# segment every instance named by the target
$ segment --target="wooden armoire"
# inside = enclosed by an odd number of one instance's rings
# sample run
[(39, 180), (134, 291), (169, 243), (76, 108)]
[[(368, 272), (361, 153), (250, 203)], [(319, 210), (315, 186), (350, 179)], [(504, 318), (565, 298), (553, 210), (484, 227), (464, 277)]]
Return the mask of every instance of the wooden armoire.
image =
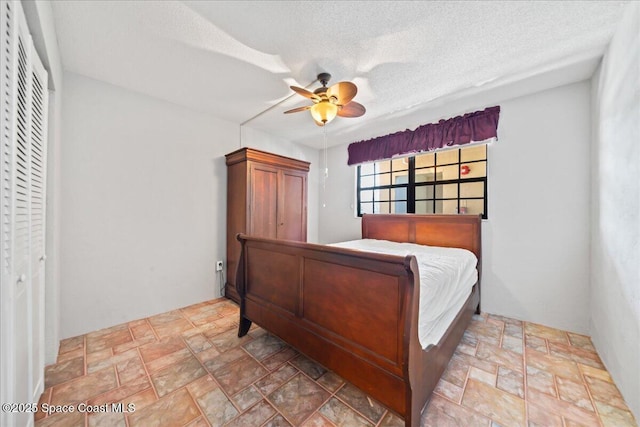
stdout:
[(310, 163), (249, 148), (242, 148), (226, 155), (227, 175), (227, 250), (225, 295), (239, 303), (239, 299), (235, 286), (236, 273), (240, 251), (240, 245), (236, 238), (238, 233), (271, 238), (301, 241), (306, 241), (307, 227), (307, 179)]

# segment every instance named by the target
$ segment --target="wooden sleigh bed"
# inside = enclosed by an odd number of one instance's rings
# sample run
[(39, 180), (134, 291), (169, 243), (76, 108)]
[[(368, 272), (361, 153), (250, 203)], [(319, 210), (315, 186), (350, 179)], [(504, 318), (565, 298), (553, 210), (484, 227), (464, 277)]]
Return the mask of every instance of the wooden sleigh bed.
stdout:
[(406, 215), (364, 215), (362, 219), (362, 238), (418, 243), (423, 245), (464, 248), (473, 252), (478, 259), (478, 280), (466, 302), (438, 344), (423, 350), (418, 339), (419, 277), (416, 258), (412, 255), (404, 257), (364, 252), (322, 245), (238, 235), (242, 250), (237, 273), (236, 287), (240, 298), (240, 321), (239, 336), (245, 335), (253, 322), (282, 339), (306, 355), (332, 370), (404, 418), (406, 426), (419, 426), (422, 411), (469, 323), (472, 316), (480, 307), (481, 225), (479, 216), (465, 215)]

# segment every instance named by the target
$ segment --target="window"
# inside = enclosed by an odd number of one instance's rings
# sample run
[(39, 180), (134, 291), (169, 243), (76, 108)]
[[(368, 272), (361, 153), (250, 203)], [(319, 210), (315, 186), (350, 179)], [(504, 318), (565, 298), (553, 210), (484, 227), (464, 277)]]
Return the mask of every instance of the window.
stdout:
[(487, 152), (486, 143), (452, 150), (420, 154), (410, 157), (394, 159), (359, 165), (357, 169), (357, 216), (367, 213), (411, 213), (424, 214), (433, 213), (454, 214), (458, 213), (481, 214), (483, 218), (487, 219)]

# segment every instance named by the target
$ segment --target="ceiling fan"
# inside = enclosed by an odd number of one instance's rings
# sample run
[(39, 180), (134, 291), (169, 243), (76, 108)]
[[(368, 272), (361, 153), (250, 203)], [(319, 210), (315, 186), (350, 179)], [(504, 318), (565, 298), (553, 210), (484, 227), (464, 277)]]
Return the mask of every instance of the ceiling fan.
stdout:
[(292, 90), (301, 95), (312, 100), (314, 104), (307, 106), (292, 109), (284, 112), (286, 114), (309, 110), (315, 122), (318, 126), (323, 126), (333, 120), (336, 116), (345, 117), (361, 117), (366, 111), (364, 106), (352, 100), (358, 91), (356, 85), (350, 82), (339, 82), (327, 88), (327, 84), (331, 77), (330, 73), (321, 73), (317, 76), (317, 80), (321, 82), (322, 87), (316, 89), (312, 92), (306, 89), (294, 86), (289, 86)]

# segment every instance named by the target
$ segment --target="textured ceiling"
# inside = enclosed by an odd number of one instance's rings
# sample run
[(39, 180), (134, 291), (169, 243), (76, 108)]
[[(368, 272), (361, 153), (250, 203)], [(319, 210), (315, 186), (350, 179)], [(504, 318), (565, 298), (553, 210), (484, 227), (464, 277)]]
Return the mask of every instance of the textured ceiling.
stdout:
[[(326, 127), (331, 144), (369, 138), (391, 130), (402, 130), (416, 122), (401, 119), (450, 98), (506, 86), (518, 94), (517, 81), (544, 76), (528, 88), (539, 88), (590, 76), (623, 14), (625, 1), (522, 1), (356, 2), (250, 1), (218, 2), (192, 1), (54, 1), (53, 7), (63, 64), (67, 70), (214, 115), (240, 124), (291, 94), (290, 85), (308, 86), (322, 70), (333, 74), (332, 83), (343, 80), (353, 81), (360, 88), (355, 100), (365, 105), (368, 111), (362, 118), (338, 118)], [(284, 116), (283, 111), (307, 104), (307, 100), (297, 95), (246, 125), (294, 141), (317, 146), (321, 129), (315, 126), (307, 112)]]

